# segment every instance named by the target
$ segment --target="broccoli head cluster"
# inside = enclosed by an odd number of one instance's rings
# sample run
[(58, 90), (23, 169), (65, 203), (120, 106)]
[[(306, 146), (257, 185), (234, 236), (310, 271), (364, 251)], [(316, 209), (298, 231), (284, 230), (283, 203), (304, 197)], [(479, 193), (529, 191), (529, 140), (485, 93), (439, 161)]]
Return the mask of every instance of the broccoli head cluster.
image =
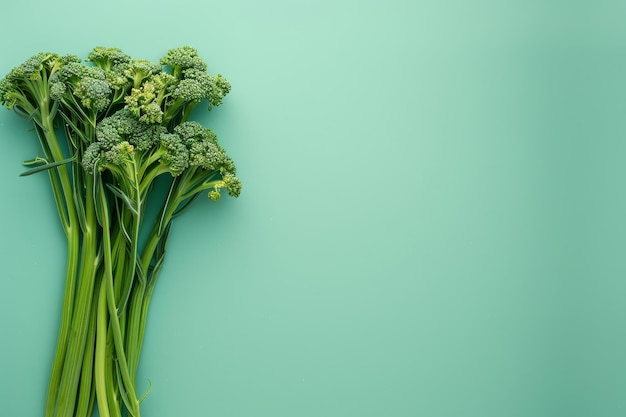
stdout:
[(26, 112), (31, 116), (30, 112), (35, 110), (49, 100), (49, 93), (48, 84), (51, 77), (66, 65), (70, 64), (79, 63), (80, 59), (74, 55), (67, 55), (61, 56), (54, 53), (40, 53), (31, 57), (19, 66), (12, 69), (0, 82), (0, 103), (10, 109), (17, 108)]
[[(186, 198), (203, 190), (210, 190), (209, 197), (217, 201), (220, 189), (224, 189), (232, 196), (238, 196), (241, 190), (241, 183), (236, 174), (235, 164), (218, 141), (215, 133), (197, 122), (188, 120), (191, 109), (206, 99), (209, 108), (220, 105), (231, 87), (228, 81), (220, 75), (214, 76), (207, 73), (207, 65), (198, 55), (195, 49), (187, 46), (170, 50), (157, 64), (146, 60), (133, 60), (118, 49), (96, 48), (87, 60), (95, 66), (87, 66), (76, 63), (66, 65), (55, 78), (62, 84), (58, 88), (59, 93), (65, 94), (68, 90), (81, 99), (83, 106), (101, 104), (96, 93), (101, 93), (112, 102), (119, 86), (125, 86), (124, 106), (98, 122), (95, 131), (95, 140), (87, 147), (82, 160), (84, 169), (88, 172), (109, 170), (116, 176), (128, 176), (130, 171), (134, 172), (134, 182), (123, 181), (129, 188), (147, 190), (156, 177), (166, 173), (179, 178), (177, 194)], [(110, 79), (122, 76), (126, 80), (114, 86)], [(101, 83), (101, 89), (96, 88)]]
[[(110, 171), (119, 175), (128, 175), (129, 164), (133, 164), (139, 182), (143, 182), (142, 189), (149, 189), (148, 183), (163, 173), (186, 179), (179, 181), (181, 196), (210, 189), (210, 197), (216, 200), (220, 189), (226, 189), (230, 195), (238, 196), (242, 186), (235, 173), (235, 165), (217, 139), (215, 133), (197, 122), (188, 120), (193, 109), (201, 102), (206, 102), (208, 109), (220, 105), (232, 86), (222, 75), (210, 75), (207, 65), (194, 48), (184, 46), (170, 50), (157, 62), (132, 58), (118, 48), (97, 47), (92, 50), (84, 62), (75, 55), (60, 55), (52, 53), (40, 53), (30, 58), (0, 81), (0, 103), (29, 117), (41, 117), (42, 112), (53, 113), (58, 106), (69, 138), (70, 147), (74, 146), (86, 173)], [(72, 140), (72, 136), (79, 136), (83, 141)]]
[(125, 97), (127, 107), (131, 110), (140, 121), (147, 123), (175, 124), (187, 119), (191, 111), (202, 101), (206, 100), (210, 109), (221, 104), (223, 99), (229, 92), (231, 87), (229, 82), (219, 74), (215, 76), (211, 75), (207, 72), (207, 65), (197, 54), (195, 49), (188, 47), (184, 47), (171, 50), (160, 62), (160, 66), (144, 61), (132, 61), (125, 73), (132, 80), (133, 86), (129, 95)]

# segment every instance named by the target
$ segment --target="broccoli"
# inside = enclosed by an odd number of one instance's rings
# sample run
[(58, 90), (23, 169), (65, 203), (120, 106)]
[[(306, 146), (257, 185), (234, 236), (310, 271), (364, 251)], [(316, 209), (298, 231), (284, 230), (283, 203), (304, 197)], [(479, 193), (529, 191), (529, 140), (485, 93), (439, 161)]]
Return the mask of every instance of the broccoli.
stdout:
[(228, 81), (221, 75), (213, 76), (207, 72), (207, 65), (197, 54), (195, 49), (188, 47), (183, 47), (170, 50), (165, 57), (161, 59), (162, 69), (143, 61), (133, 61), (134, 68), (126, 70), (126, 75), (133, 81), (133, 87), (129, 95), (125, 99), (126, 106), (144, 123), (159, 123), (170, 128), (187, 120), (194, 108), (204, 100), (208, 100), (208, 109), (221, 104), (223, 99), (229, 92), (231, 87)]
[(197, 52), (194, 48), (187, 46), (176, 48), (169, 50), (165, 56), (160, 61), (161, 64), (169, 68), (172, 75), (177, 78), (180, 78), (181, 73), (185, 70), (190, 69), (195, 69), (204, 72), (208, 69), (206, 63), (198, 56)]
[(96, 127), (96, 140), (87, 148), (82, 162), (84, 169), (88, 172), (93, 172), (95, 168), (102, 170), (106, 169), (115, 170), (119, 163), (117, 154), (120, 150), (119, 145), (124, 142), (129, 143), (138, 154), (139, 162), (143, 159), (149, 159), (149, 154), (158, 146), (161, 135), (167, 133), (166, 127), (156, 124), (141, 123), (129, 109), (123, 109), (102, 120)]
[(106, 80), (114, 93), (111, 99), (111, 105), (122, 103), (127, 92), (133, 84), (126, 76), (125, 72), (131, 61), (131, 57), (126, 54), (118, 48), (111, 48), (97, 47), (89, 54), (86, 61), (103, 70), (106, 75)]
[[(77, 65), (81, 60), (73, 55), (62, 56), (52, 53), (40, 53), (30, 58), (21, 65), (13, 69), (0, 83), (0, 102), (7, 107), (32, 120), (37, 135), (45, 158), (36, 157), (33, 161), (43, 161), (44, 165), (35, 168), (29, 172), (47, 170), (62, 227), (67, 239), (68, 261), (65, 279), (65, 293), (57, 346), (51, 374), (45, 415), (51, 416), (57, 411), (61, 414), (75, 410), (81, 372), (82, 356), (88, 332), (89, 314), (85, 314), (92, 302), (88, 296), (75, 300), (74, 295), (77, 286), (90, 295), (90, 284), (95, 277), (97, 266), (97, 245), (94, 241), (96, 232), (93, 228), (91, 205), (83, 192), (83, 182), (74, 175), (78, 157), (74, 146), (66, 146), (58, 137), (57, 122), (61, 116), (59, 96), (63, 94), (59, 86), (53, 87), (55, 79), (64, 68)], [(101, 87), (95, 85), (83, 84), (82, 97), (74, 97), (78, 101), (93, 98), (88, 104), (99, 105)], [(83, 400), (80, 404), (88, 404)]]
[(147, 81), (141, 87), (131, 89), (131, 94), (126, 96), (125, 100), (127, 107), (135, 116), (139, 121), (150, 124), (151, 123), (161, 123), (163, 118), (163, 112), (157, 98), (157, 93), (162, 92), (156, 90), (154, 83)]
[[(215, 182), (206, 183), (221, 176), (220, 188), (225, 188), (233, 196), (239, 196), (240, 186), (235, 175), (234, 163), (217, 141), (217, 137), (213, 131), (194, 121), (187, 121), (175, 127), (171, 134), (162, 125), (142, 123), (130, 109), (122, 109), (113, 115), (102, 120), (96, 128), (96, 141), (87, 148), (82, 162), (85, 170), (89, 172), (109, 170), (119, 177), (117, 186), (129, 195), (138, 190), (149, 190), (157, 176), (168, 173), (174, 178), (187, 171), (186, 176), (190, 180), (183, 182), (179, 182), (177, 194), (188, 197), (192, 194), (211, 187), (215, 188)], [(132, 164), (135, 172), (131, 175), (126, 164)], [(126, 142), (133, 148), (131, 153), (126, 146), (119, 146)], [(146, 198), (143, 194), (137, 198)]]
[[(198, 197), (206, 193), (211, 200), (218, 201), (223, 190), (238, 198), (242, 187), (233, 161), (218, 141), (216, 133), (195, 121), (189, 120), (192, 110), (205, 99), (209, 110), (221, 104), (231, 87), (223, 76), (208, 74), (206, 64), (192, 47), (170, 49), (158, 63), (132, 58), (117, 48), (95, 47), (84, 62), (74, 55), (37, 54), (12, 70), (0, 83), (0, 103), (32, 121), (45, 155), (28, 163), (39, 165), (26, 173), (47, 171), (68, 245), (68, 261), (62, 319), (46, 403), (46, 417), (66, 415), (90, 415), (96, 402), (102, 416), (141, 415), (135, 383), (150, 299), (165, 255), (165, 249), (173, 222)], [(148, 201), (159, 212), (155, 221), (147, 221)], [(169, 185), (167, 196), (158, 193), (157, 180)]]
[(158, 65), (146, 60), (135, 60), (130, 62), (126, 69), (124, 71), (124, 75), (132, 81), (133, 88), (139, 88), (142, 82), (148, 78), (152, 75), (161, 72), (161, 67)]
[(30, 117), (37, 117), (36, 121), (45, 122), (40, 115), (36, 114), (38, 109), (42, 111), (47, 107), (51, 105), (48, 84), (50, 77), (67, 64), (80, 62), (79, 58), (73, 55), (60, 56), (53, 53), (40, 53), (31, 57), (21, 65), (12, 69), (9, 73), (0, 83), (0, 103), (10, 109), (16, 108), (21, 114), (25, 114)]
[(87, 61), (92, 63), (105, 71), (109, 71), (116, 67), (123, 66), (131, 61), (131, 57), (126, 54), (118, 48), (95, 47), (87, 57)]
[(108, 108), (111, 101), (111, 96), (112, 90), (107, 80), (106, 72), (99, 67), (89, 66), (74, 62), (64, 66), (50, 77), (50, 87), (51, 97), (55, 100), (66, 100), (65, 103), (69, 105), (75, 98), (79, 99), (83, 110), (91, 110), (95, 113), (101, 112)]

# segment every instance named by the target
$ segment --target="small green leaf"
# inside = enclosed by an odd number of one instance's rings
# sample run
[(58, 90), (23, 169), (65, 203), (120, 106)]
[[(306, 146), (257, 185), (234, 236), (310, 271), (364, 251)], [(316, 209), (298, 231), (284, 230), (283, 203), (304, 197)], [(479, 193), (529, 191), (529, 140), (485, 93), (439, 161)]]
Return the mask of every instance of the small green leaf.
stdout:
[[(88, 143), (90, 143), (84, 134), (82, 129), (78, 128), (76, 124), (62, 111), (60, 113), (66, 124), (83, 142)], [(73, 140), (73, 139), (70, 139), (75, 147), (76, 147), (76, 145)], [(71, 137), (71, 136), (68, 131), (68, 135)]]
[(138, 211), (136, 202), (132, 199), (119, 188), (111, 184), (106, 183), (106, 185), (114, 195), (121, 199), (125, 203), (127, 207), (135, 216), (139, 216), (139, 211)]
[(34, 159), (28, 160), (23, 162), (23, 165), (27, 166), (36, 165), (46, 164), (49, 162), (44, 158), (42, 158), (38, 156), (37, 155)]
[(144, 399), (148, 396), (151, 391), (153, 386), (149, 378), (148, 380), (149, 386), (145, 393), (141, 396), (138, 400), (139, 403), (143, 402)]
[[(20, 174), (20, 176), (28, 176), (33, 174), (39, 172), (51, 169), (71, 162), (75, 160), (75, 157), (71, 157), (63, 160), (50, 163), (45, 163), (28, 170)], [(35, 164), (34, 160), (29, 161), (25, 161), (30, 163), (30, 165)]]
[(129, 414), (130, 415), (134, 417), (139, 417), (134, 415), (132, 405), (131, 407), (130, 401), (127, 394), (125, 385), (122, 378), (121, 373), (119, 366), (116, 366), (116, 371), (118, 383), (118, 387), (120, 395), (124, 404), (126, 407)]
[(53, 119), (55, 118), (59, 107), (60, 102), (56, 100), (55, 100), (50, 110), (50, 118)]
[(87, 226), (88, 226), (86, 217), (84, 199), (82, 198), (83, 194), (83, 189), (85, 188), (83, 179), (82, 175), (77, 173), (83, 173), (80, 167), (76, 162), (73, 167), (74, 179), (72, 184), (73, 190), (73, 198), (77, 215), (78, 216), (79, 224), (83, 233), (87, 233)]

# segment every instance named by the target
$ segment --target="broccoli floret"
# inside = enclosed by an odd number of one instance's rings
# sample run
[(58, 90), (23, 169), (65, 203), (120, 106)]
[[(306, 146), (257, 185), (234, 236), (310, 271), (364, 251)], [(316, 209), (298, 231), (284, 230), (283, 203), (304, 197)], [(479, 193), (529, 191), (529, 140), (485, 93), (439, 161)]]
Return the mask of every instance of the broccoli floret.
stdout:
[(140, 122), (129, 109), (122, 109), (113, 115), (102, 120), (96, 127), (96, 141), (87, 148), (82, 161), (84, 169), (89, 172), (93, 172), (96, 167), (100, 170), (108, 169), (118, 176), (125, 187), (131, 182), (130, 188), (138, 188), (142, 190), (148, 190), (155, 177), (168, 172), (173, 176), (177, 176), (190, 166), (189, 159), (189, 151), (185, 143), (177, 133), (168, 133), (165, 127), (157, 124), (148, 124)]
[(52, 77), (62, 68), (69, 64), (80, 62), (80, 59), (74, 55), (66, 55), (62, 56), (52, 53), (40, 53), (31, 57), (21, 65), (12, 69), (0, 83), (0, 103), (11, 109), (15, 106), (31, 111), (37, 108), (43, 103), (47, 102), (49, 98), (49, 94), (47, 82)]
[(222, 180), (214, 181), (211, 182), (212, 188), (208, 193), (209, 198), (214, 201), (218, 201), (221, 196), (221, 189), (226, 189), (229, 195), (235, 198), (239, 196), (242, 189), (242, 184), (239, 178), (231, 174), (227, 174), (222, 177)]
[(10, 109), (14, 107), (18, 100), (21, 95), (16, 84), (8, 77), (0, 80), (0, 103)]
[(133, 88), (139, 88), (143, 81), (149, 78), (150, 76), (161, 72), (161, 67), (156, 64), (146, 60), (135, 60), (131, 61), (124, 71), (125, 76), (132, 81)]
[(139, 88), (133, 88), (130, 95), (126, 96), (125, 101), (128, 110), (132, 112), (139, 121), (146, 123), (152, 123), (161, 124), (163, 113), (160, 106), (155, 100), (157, 98), (156, 91), (154, 84), (150, 82), (146, 82)]
[[(138, 161), (150, 160), (151, 153), (157, 152), (174, 154), (173, 144), (163, 147), (161, 137), (168, 132), (161, 125), (141, 123), (128, 109), (122, 109), (111, 116), (104, 118), (96, 127), (96, 141), (89, 146), (85, 152), (82, 162), (84, 169), (89, 172), (93, 171), (94, 167), (99, 166), (103, 169), (114, 169), (115, 165), (119, 165), (128, 160), (127, 155), (135, 155)], [(170, 156), (173, 165), (176, 159)], [(119, 146), (126, 143), (129, 145)], [(161, 158), (160, 154), (156, 159)]]
[[(189, 169), (195, 169), (193, 189), (201, 182), (200, 189), (212, 188), (208, 196), (215, 201), (220, 198), (220, 189), (225, 188), (231, 196), (237, 197), (241, 191), (241, 181), (236, 176), (236, 169), (233, 161), (219, 144), (215, 133), (211, 130), (194, 121), (188, 121), (177, 126), (174, 131), (185, 145), (189, 153)], [(222, 178), (215, 181), (214, 177), (219, 174)]]
[(93, 142), (85, 150), (82, 163), (85, 170), (90, 173), (93, 172), (94, 168), (104, 169), (103, 163), (108, 167), (121, 165), (125, 162), (129, 161), (134, 151), (134, 147), (126, 141), (122, 141), (112, 146), (107, 148), (103, 142)]
[(127, 141), (134, 146), (137, 151), (144, 152), (153, 147), (159, 144), (159, 140), (161, 133), (165, 133), (166, 129), (159, 125), (154, 125), (142, 123), (127, 109), (123, 109), (110, 116), (105, 118), (100, 122), (96, 128), (96, 140), (104, 145), (105, 148), (109, 148), (123, 141)]
[(170, 50), (160, 62), (163, 68), (149, 62), (139, 60), (130, 62), (124, 72), (127, 78), (131, 79), (133, 86), (131, 92), (125, 97), (125, 103), (142, 122), (151, 123), (159, 123), (172, 129), (176, 124), (186, 121), (194, 107), (204, 99), (208, 101), (209, 109), (222, 103), (223, 98), (230, 90), (230, 85), (226, 79), (220, 75), (212, 76), (207, 73), (207, 66), (194, 49), (189, 47), (182, 47)]
[(34, 80), (41, 79), (46, 72), (53, 73), (65, 63), (59, 55), (52, 53), (40, 53), (33, 56), (26, 61), (19, 67), (18, 73), (21, 73), (21, 76)]
[(149, 80), (154, 86), (156, 91), (164, 95), (170, 92), (170, 89), (176, 85), (178, 80), (170, 74), (165, 72), (160, 72), (153, 75)]
[(172, 97), (183, 102), (195, 102), (199, 101), (204, 97), (205, 93), (205, 89), (200, 82), (194, 79), (185, 79), (180, 81), (176, 87), (172, 92)]
[(220, 75), (215, 77), (198, 69), (191, 68), (183, 71), (181, 80), (176, 84), (170, 87), (171, 90), (170, 99), (164, 103), (164, 123), (168, 122), (181, 113), (180, 121), (186, 121), (192, 110), (203, 100), (207, 98), (209, 111), (214, 106), (221, 104), (223, 98), (230, 90), (230, 84)]
[(217, 171), (222, 165), (226, 156), (224, 151), (217, 142), (217, 137), (214, 132), (195, 121), (189, 121), (181, 124), (174, 129), (174, 132), (179, 135), (189, 151), (189, 162), (191, 166), (200, 167), (209, 171)]
[(74, 101), (69, 98), (72, 95), (79, 99), (83, 107), (98, 112), (105, 110), (111, 102), (111, 96), (112, 90), (108, 82), (105, 71), (99, 67), (83, 65), (75, 62), (66, 65), (50, 77), (50, 94), (52, 99), (59, 100), (63, 100), (65, 96), (70, 104)]
[(191, 69), (195, 69), (201, 71), (207, 71), (207, 66), (201, 57), (199, 57), (196, 50), (188, 46), (182, 46), (184, 47), (175, 48), (168, 51), (165, 57), (160, 60), (160, 63), (168, 68), (174, 77), (179, 78), (184, 70)]
[(107, 81), (103, 79), (100, 79), (87, 76), (80, 81), (77, 85), (74, 94), (81, 99), (81, 103), (87, 108), (90, 108), (98, 112), (105, 110), (108, 106), (111, 100), (110, 95), (112, 91)]
[(159, 72), (148, 77), (139, 88), (133, 88), (130, 94), (125, 97), (125, 101), (127, 108), (131, 110), (140, 121), (147, 123), (163, 123), (163, 103), (165, 99), (171, 95), (171, 91), (176, 85), (178, 81), (170, 74), (163, 72)]
[(125, 66), (118, 66), (120, 67), (115, 67), (110, 70), (106, 72), (106, 79), (109, 84), (114, 90), (119, 91), (124, 91), (130, 88), (132, 85), (131, 81), (124, 75)]
[(208, 97), (209, 101), (213, 106), (217, 106), (222, 104), (222, 99), (229, 93), (231, 89), (231, 85), (228, 80), (227, 80), (219, 73), (214, 79), (215, 90), (212, 96)]
[(183, 78), (172, 92), (172, 97), (188, 102), (198, 102), (206, 98), (209, 102), (209, 109), (213, 106), (221, 104), (223, 98), (230, 90), (230, 83), (220, 75), (215, 77), (205, 72), (195, 69), (188, 69), (183, 72)]
[(161, 135), (161, 151), (163, 152), (163, 156), (161, 157), (160, 162), (168, 167), (169, 172), (174, 176), (180, 175), (185, 169), (189, 167), (189, 151), (178, 135), (170, 133), (165, 133)]
[(92, 63), (103, 70), (108, 71), (117, 66), (127, 64), (131, 59), (130, 57), (118, 48), (112, 48), (96, 47), (88, 56), (87, 61)]
[(238, 197), (240, 195), (242, 188), (242, 184), (239, 178), (232, 174), (228, 173), (223, 175), (224, 187), (226, 189), (230, 196), (234, 197)]

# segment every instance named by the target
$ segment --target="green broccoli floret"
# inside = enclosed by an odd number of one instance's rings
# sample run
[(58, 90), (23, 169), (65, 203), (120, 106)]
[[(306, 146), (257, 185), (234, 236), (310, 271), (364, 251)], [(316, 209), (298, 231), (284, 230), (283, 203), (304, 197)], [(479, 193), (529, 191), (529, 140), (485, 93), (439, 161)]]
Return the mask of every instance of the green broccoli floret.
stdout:
[(96, 127), (96, 141), (89, 146), (84, 155), (82, 163), (85, 170), (91, 172), (97, 166), (103, 169), (114, 169), (113, 165), (118, 165), (126, 160), (127, 151), (120, 160), (120, 151), (125, 149), (120, 149), (119, 144), (128, 143), (133, 149), (139, 182), (144, 182), (144, 173), (147, 182), (151, 181), (158, 175), (168, 172), (173, 176), (179, 175), (190, 166), (189, 155), (190, 153), (185, 143), (177, 133), (168, 133), (164, 126), (156, 124), (148, 124), (140, 122), (129, 109), (122, 109), (113, 115), (102, 120)]
[(140, 121), (146, 123), (153, 123), (160, 124), (162, 121), (163, 112), (157, 100), (157, 94), (159, 93), (152, 82), (146, 81), (141, 87), (132, 89), (130, 95), (126, 96), (125, 101), (127, 107), (135, 116)]
[(10, 73), (9, 75), (0, 81), (0, 103), (10, 109), (14, 108), (18, 101), (18, 99), (21, 95), (19, 88), (13, 79), (9, 78), (12, 74)]
[(236, 176), (236, 168), (233, 161), (219, 144), (215, 133), (211, 130), (194, 121), (189, 121), (178, 125), (173, 132), (178, 135), (189, 151), (189, 168), (194, 170), (193, 175), (188, 176), (193, 179), (187, 184), (181, 184), (181, 195), (187, 196), (205, 189), (211, 189), (209, 197), (216, 201), (219, 197), (220, 189), (225, 188), (231, 196), (237, 197), (241, 190), (241, 182)]
[(148, 77), (139, 88), (133, 88), (130, 93), (125, 98), (126, 107), (131, 110), (140, 121), (147, 123), (163, 123), (163, 103), (165, 99), (171, 96), (172, 89), (176, 87), (178, 80), (168, 73), (163, 72), (159, 72)]
[(182, 46), (184, 47), (175, 48), (168, 51), (165, 57), (160, 60), (160, 63), (165, 66), (174, 77), (180, 78), (183, 71), (189, 69), (195, 69), (201, 71), (207, 71), (207, 65), (197, 53), (195, 49), (188, 46)]
[(112, 48), (96, 47), (88, 56), (87, 61), (92, 63), (103, 70), (108, 71), (117, 66), (125, 65), (131, 61), (130, 57), (118, 48)]
[(159, 144), (160, 134), (166, 132), (165, 128), (159, 125), (153, 125), (141, 123), (128, 109), (122, 109), (111, 116), (107, 117), (100, 122), (96, 128), (96, 140), (104, 145), (105, 148), (109, 148), (123, 141), (127, 141), (134, 146), (137, 151), (144, 152)]
[(94, 142), (88, 146), (83, 155), (83, 166), (86, 171), (91, 172), (97, 167), (100, 169), (110, 168), (122, 165), (126, 162), (130, 162), (134, 151), (134, 147), (126, 141), (122, 141), (110, 147), (106, 147), (105, 143), (99, 142)]
[(214, 106), (221, 104), (224, 96), (230, 91), (230, 83), (220, 75), (214, 77), (207, 73), (197, 69), (192, 68), (182, 71), (182, 78), (176, 85), (170, 86), (171, 92), (168, 98), (164, 103), (164, 122), (169, 122), (181, 114), (180, 121), (186, 121), (192, 110), (204, 99), (208, 100), (209, 104), (209, 110)]
[(170, 133), (165, 133), (160, 136), (161, 142), (161, 150), (162, 155), (159, 162), (167, 167), (167, 170), (174, 176), (180, 175), (183, 171), (189, 167), (189, 151), (178, 135)]
[(205, 170), (212, 171), (217, 171), (222, 166), (226, 153), (219, 145), (217, 141), (217, 137), (213, 131), (194, 121), (188, 121), (179, 125), (174, 129), (174, 133), (178, 134), (189, 151), (190, 166), (200, 167)]
[(172, 92), (172, 97), (187, 102), (198, 102), (204, 99), (209, 100), (209, 109), (222, 103), (222, 99), (230, 90), (230, 83), (220, 75), (214, 77), (206, 72), (195, 69), (188, 69), (183, 71), (183, 78)]
[(139, 88), (143, 81), (147, 79), (153, 75), (161, 72), (161, 67), (155, 63), (145, 60), (133, 60), (127, 66), (124, 71), (125, 76), (132, 81), (133, 88)]
[(158, 144), (161, 133), (166, 133), (166, 129), (158, 125), (150, 125), (139, 122), (128, 109), (123, 109), (110, 116), (105, 118), (96, 126), (96, 141), (89, 145), (83, 157), (82, 163), (85, 170), (89, 172), (93, 172), (94, 167), (104, 163), (103, 169), (107, 168), (106, 163), (116, 165), (120, 160), (116, 157), (120, 150), (119, 145), (126, 142), (132, 145), (134, 151), (145, 152), (149, 150)]
[(32, 80), (41, 79), (45, 78), (45, 74), (52, 75), (63, 66), (72, 63), (80, 62), (80, 59), (74, 55), (68, 55), (60, 56), (54, 53), (40, 53), (30, 58), (20, 66), (22, 75), (31, 79)]
[(119, 67), (115, 67), (110, 70), (106, 72), (106, 79), (109, 84), (116, 92), (119, 91), (126, 92), (132, 86), (132, 82), (124, 75), (125, 67), (120, 65)]
[(241, 180), (237, 177), (233, 175), (229, 174), (223, 174), (223, 180), (225, 185), (224, 189), (225, 188), (231, 197), (237, 197), (241, 194), (242, 186)]
[(52, 76), (60, 69), (66, 65), (73, 63), (80, 62), (80, 59), (74, 55), (68, 55), (62, 56), (52, 53), (40, 53), (33, 56), (27, 60), (21, 65), (12, 69), (0, 83), (0, 103), (10, 109), (16, 106), (30, 115), (38, 108), (42, 105), (49, 105), (49, 99), (48, 80)]
[(132, 80), (133, 88), (125, 98), (125, 102), (128, 108), (132, 110), (137, 118), (146, 123), (159, 123), (171, 129), (176, 125), (187, 120), (192, 110), (203, 100), (207, 99), (209, 109), (222, 103), (223, 98), (230, 90), (230, 83), (222, 75), (213, 76), (207, 73), (207, 66), (194, 49), (189, 47), (183, 47), (170, 50), (160, 62), (164, 69), (147, 61), (132, 61), (125, 71), (125, 75)]
[(71, 63), (64, 66), (58, 71), (50, 77), (50, 93), (52, 98), (56, 100), (63, 100), (66, 104), (70, 105), (74, 103), (73, 97), (79, 99), (82, 106), (86, 109), (90, 109), (96, 112), (100, 112), (104, 110), (110, 105), (112, 90), (107, 80), (106, 72), (101, 68), (93, 66), (88, 66), (78, 63)]
[(132, 83), (126, 76), (124, 72), (128, 67), (131, 61), (131, 57), (119, 49), (115, 48), (110, 48), (96, 47), (88, 56), (86, 61), (92, 63), (97, 67), (105, 71), (106, 76), (106, 80), (110, 87), (114, 92), (111, 100), (112, 104), (117, 104), (122, 103), (124, 98)]

